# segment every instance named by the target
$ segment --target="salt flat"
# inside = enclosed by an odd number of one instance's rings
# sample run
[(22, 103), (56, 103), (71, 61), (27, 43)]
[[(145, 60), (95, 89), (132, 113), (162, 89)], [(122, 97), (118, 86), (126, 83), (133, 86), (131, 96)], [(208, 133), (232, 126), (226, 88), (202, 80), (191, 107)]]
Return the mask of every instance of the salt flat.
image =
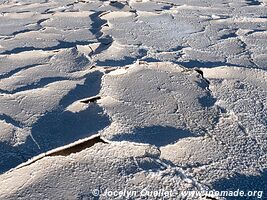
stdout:
[[(0, 184), (0, 199), (167, 199), (259, 199), (258, 195), (243, 197), (225, 197), (213, 195), (182, 195), (182, 191), (226, 190), (263, 191), (263, 200), (267, 194), (267, 142), (267, 2), (263, 0), (217, 0), (213, 1), (199, 0), (140, 0), (118, 1), (78, 0), (0, 0)], [(173, 195), (163, 197), (139, 194), (145, 187), (148, 191), (159, 190), (178, 192)], [(105, 192), (129, 190), (138, 192), (129, 196), (107, 196)]]

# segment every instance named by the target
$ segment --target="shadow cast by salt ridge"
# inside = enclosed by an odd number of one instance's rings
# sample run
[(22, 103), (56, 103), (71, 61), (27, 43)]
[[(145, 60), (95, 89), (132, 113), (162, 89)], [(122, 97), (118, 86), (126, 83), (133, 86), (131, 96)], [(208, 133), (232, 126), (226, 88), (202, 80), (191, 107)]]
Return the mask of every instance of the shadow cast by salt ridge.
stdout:
[(157, 146), (158, 147), (165, 146), (171, 144), (172, 144), (183, 138), (190, 137), (194, 137), (195, 135), (191, 132), (187, 130), (174, 128), (175, 127), (153, 126), (149, 126), (151, 127), (137, 128), (130, 132), (131, 133), (117, 135), (112, 138), (112, 140), (119, 141), (124, 141), (122, 140), (133, 142), (141, 143), (145, 143)]
[(247, 200), (262, 199), (266, 199), (267, 197), (267, 170), (265, 169), (260, 175), (256, 176), (248, 176), (241, 174), (237, 174), (231, 178), (227, 178), (219, 180), (212, 184), (213, 188), (217, 191), (238, 191), (236, 190), (243, 191), (247, 195), (242, 197), (241, 196), (237, 196), (227, 197), (226, 198), (230, 200)]
[(100, 91), (101, 79), (103, 74), (97, 71), (92, 73), (88, 74), (84, 83), (76, 86), (76, 88), (72, 90), (60, 101), (58, 109), (46, 114), (37, 121), (32, 127), (32, 135), (40, 147), (42, 152), (50, 150), (57, 147), (62, 146), (75, 141), (76, 140), (84, 138), (96, 133), (110, 124), (109, 117), (103, 113), (103, 109), (95, 103), (90, 104), (86, 109), (75, 113), (65, 110), (68, 106), (74, 102), (88, 97), (97, 95)]
[[(76, 141), (76, 140), (85, 138), (95, 134), (110, 124), (109, 117), (103, 113), (103, 109), (95, 103), (91, 103), (87, 108), (79, 112), (72, 112), (64, 110), (72, 103), (88, 97), (97, 95), (100, 91), (101, 79), (103, 74), (100, 72), (92, 72), (86, 76), (86, 79), (83, 84), (77, 85), (75, 89), (71, 90), (59, 103), (58, 107), (54, 110), (45, 114), (32, 125), (29, 135), (24, 143), (16, 146), (6, 143), (0, 143), (0, 154), (1, 158), (0, 167), (0, 173), (3, 173), (37, 155), (58, 147), (66, 145)], [(13, 123), (17, 123), (10, 120)]]

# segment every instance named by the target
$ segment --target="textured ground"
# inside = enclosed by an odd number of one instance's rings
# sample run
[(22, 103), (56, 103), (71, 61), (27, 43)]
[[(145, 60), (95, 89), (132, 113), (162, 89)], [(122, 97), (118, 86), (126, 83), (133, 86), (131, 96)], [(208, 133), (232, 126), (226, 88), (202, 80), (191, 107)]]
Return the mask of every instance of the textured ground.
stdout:
[[(141, 190), (145, 187), (174, 190), (201, 190), (206, 189), (225, 190), (229, 189), (262, 190), (267, 195), (267, 40), (267, 0), (159, 0), (129, 1), (69, 0), (0, 0), (0, 184), (0, 199), (98, 199), (91, 195), (92, 189), (107, 190), (130, 188), (134, 190)], [(176, 196), (172, 199), (194, 199), (194, 197)], [(63, 154), (61, 150), (70, 147), (65, 145), (76, 146)], [(95, 134), (103, 139), (91, 141)], [(48, 151), (56, 152), (59, 147), (59, 153), (44, 153)], [(100, 194), (99, 199), (108, 199)], [(29, 158), (33, 160), (23, 165)], [(201, 199), (211, 199), (204, 195)], [(254, 199), (250, 197), (241, 199)]]

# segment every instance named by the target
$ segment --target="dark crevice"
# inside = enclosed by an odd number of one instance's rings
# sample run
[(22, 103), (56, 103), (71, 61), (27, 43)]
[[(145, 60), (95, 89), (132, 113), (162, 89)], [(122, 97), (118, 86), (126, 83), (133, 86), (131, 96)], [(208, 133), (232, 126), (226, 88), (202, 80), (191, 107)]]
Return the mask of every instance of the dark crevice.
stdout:
[(91, 97), (87, 99), (79, 101), (82, 103), (88, 104), (91, 103), (96, 103), (98, 99), (99, 100), (102, 98), (99, 96), (93, 96), (95, 97)]
[(95, 11), (95, 13), (89, 16), (91, 20), (93, 23), (91, 25), (92, 28), (88, 30), (93, 34), (99, 39), (103, 34), (101, 30), (103, 25), (107, 23), (107, 21), (102, 19), (101, 20), (101, 16), (106, 12), (102, 11)]
[(103, 73), (99, 71), (95, 71), (85, 76), (85, 82), (82, 84), (78, 84), (75, 89), (69, 92), (67, 96), (66, 96), (60, 101), (59, 105), (63, 108), (65, 108), (75, 102), (83, 99), (87, 99), (89, 97), (95, 97), (99, 94), (101, 86), (101, 79), (103, 75)]
[(95, 13), (91, 15), (90, 14), (90, 18), (93, 23), (91, 24), (92, 28), (88, 30), (95, 36), (97, 40), (100, 44), (98, 48), (96, 50), (89, 54), (89, 56), (92, 56), (100, 53), (106, 50), (112, 45), (113, 41), (114, 41), (112, 37), (108, 35), (104, 35), (104, 34), (102, 31), (103, 26), (104, 26), (108, 25), (106, 20), (104, 20), (100, 17), (106, 13), (107, 12), (101, 11), (95, 11)]
[(122, 3), (117, 1), (110, 1), (110, 5), (120, 10), (124, 8), (125, 6), (126, 5)]
[(234, 38), (238, 37), (236, 33), (232, 32), (234, 33), (230, 33), (223, 35), (222, 35), (220, 39), (224, 39), (223, 40), (225, 39)]
[(13, 54), (29, 51), (36, 51), (40, 50), (45, 51), (50, 51), (59, 50), (63, 49), (76, 47), (78, 45), (88, 45), (96, 42), (94, 41), (82, 41), (68, 42), (60, 40), (58, 40), (58, 45), (50, 47), (40, 48), (31, 46), (25, 47), (21, 47), (15, 48), (11, 50), (3, 51), (5, 52), (0, 53), (0, 55)]
[(206, 81), (209, 86), (210, 82), (210, 81), (204, 77), (204, 75), (203, 71), (197, 68), (194, 69), (194, 70), (201, 75), (202, 78)]
[(39, 28), (39, 29), (43, 28), (41, 24), (42, 23), (50, 19), (51, 18), (44, 18), (46, 19), (41, 19), (38, 21), (36, 22), (38, 23), (36, 23)]
[(40, 156), (35, 158), (27, 163), (21, 165), (16, 168), (19, 169), (30, 165), (44, 158), (44, 157), (63, 156), (67, 156), (73, 153), (76, 153), (91, 147), (98, 143), (108, 144), (108, 142), (104, 141), (100, 136), (96, 136), (85, 141), (68, 146), (62, 147), (62, 149), (56, 150), (52, 150)]
[(207, 61), (193, 60), (189, 60), (187, 61), (174, 61), (174, 63), (182, 65), (187, 68), (210, 68), (220, 66), (224, 66), (226, 64), (230, 67), (242, 67), (244, 66), (228, 63), (230, 62), (224, 62), (220, 61), (216, 62)]
[[(201, 77), (204, 82), (204, 84), (199, 82), (197, 82), (200, 87), (208, 91), (208, 93), (204, 96), (198, 98), (199, 103), (203, 106), (206, 107), (211, 107), (215, 105), (217, 99), (214, 96), (213, 98), (212, 91), (210, 89), (210, 82), (206, 77), (205, 79), (203, 71), (197, 68), (194, 68), (195, 71), (200, 74)], [(216, 118), (214, 122), (217, 123), (218, 123), (218, 119)]]
[(166, 5), (162, 7), (162, 10), (169, 10), (174, 6)]
[(91, 139), (80, 143), (73, 146), (71, 146), (61, 150), (45, 155), (48, 156), (67, 156), (71, 154), (71, 153), (75, 153), (79, 152), (83, 150), (91, 147), (97, 143), (100, 143), (107, 144), (107, 142), (100, 138), (102, 137), (98, 136), (96, 137)]
[(260, 4), (262, 3), (257, 0), (246, 0), (248, 6), (249, 5), (262, 5)]
[(100, 53), (106, 50), (111, 46), (113, 42), (113, 38), (110, 36), (106, 36), (97, 40), (99, 41), (97, 42), (101, 42), (100, 43), (99, 47), (95, 48), (97, 49), (95, 50), (90, 53), (89, 54), (90, 57), (92, 57), (92, 56)]

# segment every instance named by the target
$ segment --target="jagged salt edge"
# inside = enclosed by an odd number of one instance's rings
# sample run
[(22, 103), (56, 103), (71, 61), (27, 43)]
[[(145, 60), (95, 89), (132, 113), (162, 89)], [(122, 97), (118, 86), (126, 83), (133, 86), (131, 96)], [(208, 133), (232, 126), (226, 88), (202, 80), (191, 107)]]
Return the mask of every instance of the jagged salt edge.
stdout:
[[(22, 168), (23, 167), (27, 166), (47, 156), (50, 156), (52, 154), (65, 149), (78, 145), (84, 142), (88, 141), (97, 137), (100, 137), (100, 134), (98, 133), (84, 139), (80, 139), (72, 143), (56, 148), (48, 151), (44, 153), (42, 153), (29, 159), (29, 160), (25, 162), (20, 164), (14, 168), (9, 171), (11, 171)], [(110, 143), (109, 141), (103, 138), (100, 138), (104, 141), (108, 143)]]

